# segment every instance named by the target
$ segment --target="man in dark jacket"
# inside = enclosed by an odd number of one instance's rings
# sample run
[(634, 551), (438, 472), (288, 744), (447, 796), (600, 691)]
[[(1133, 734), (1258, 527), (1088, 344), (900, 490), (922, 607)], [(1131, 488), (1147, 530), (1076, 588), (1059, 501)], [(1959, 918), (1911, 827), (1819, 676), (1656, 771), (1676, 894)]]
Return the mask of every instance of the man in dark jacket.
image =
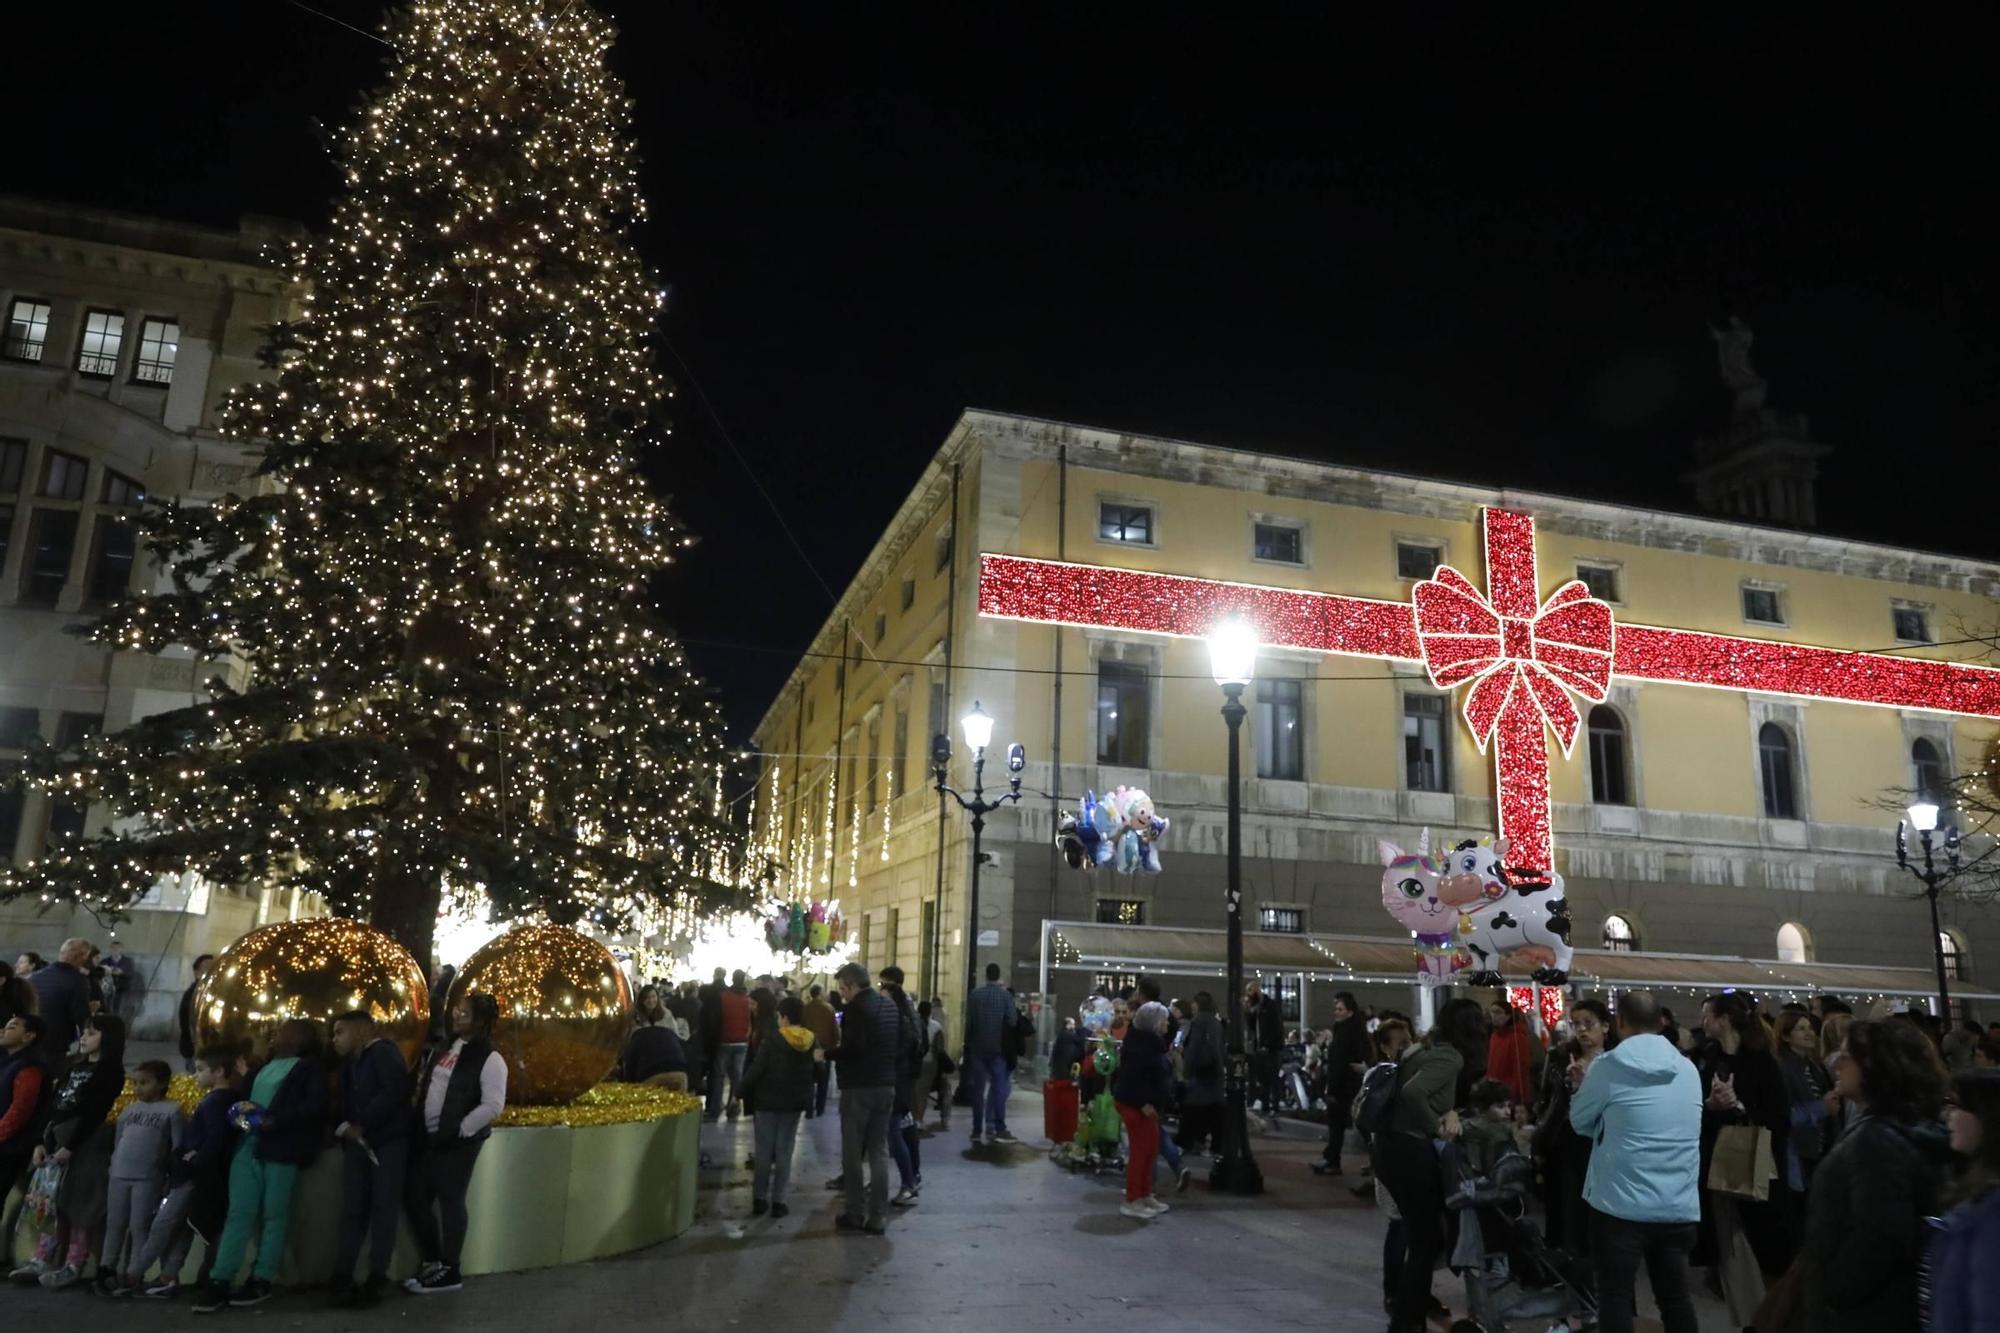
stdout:
[(687, 1091), (688, 1058), (674, 1026), (675, 1020), (662, 1005), (657, 987), (649, 985), (641, 989), (636, 1006), (635, 1025), (621, 1057), (618, 1075), (621, 1081), (629, 1083), (649, 1083), (679, 1091)]
[(213, 964), (214, 955), (205, 953), (195, 959), (190, 970), (190, 981), (180, 997), (177, 1013), (178, 1047), (188, 1073), (196, 1072), (196, 1028), (195, 999), (197, 990)]
[(1016, 1009), (1012, 995), (1000, 984), (1001, 969), (997, 963), (986, 966), (986, 984), (973, 991), (968, 1001), (965, 1035), (965, 1074), (972, 1090), (972, 1141), (976, 1146), (990, 1132), (989, 1142), (1006, 1143), (1015, 1141), (1005, 1124), (1006, 1101), (1010, 1087), (1008, 1053), (1015, 1039)]
[[(341, 1076), (341, 1121), (336, 1132), (343, 1158), (343, 1209), (330, 1303), (343, 1309), (376, 1305), (386, 1287), (397, 1236), (407, 1157), (412, 1086), (409, 1068), (398, 1045), (382, 1034), (371, 1012), (356, 1009), (335, 1019), (333, 1045), (343, 1060)], [(354, 1283), (354, 1272), (364, 1238), (371, 1240), (369, 1276), (359, 1288)]]
[(1216, 1138), (1219, 1130), (1226, 1058), (1225, 1039), (1212, 994), (1203, 990), (1192, 997), (1194, 1009), (1182, 1046), (1182, 1062), (1186, 1079), (1178, 1141), (1184, 1151), (1201, 1151)]
[[(704, 1087), (717, 1087), (718, 1062), (721, 1056), (722, 994), (727, 988), (727, 974), (725, 969), (716, 967), (711, 982), (700, 987), (697, 993), (700, 1015), (699, 1036), (703, 1057)], [(711, 1120), (716, 1118), (711, 1112), (704, 1117)]]
[[(836, 973), (836, 986), (844, 1002), (841, 1024), (841, 1043), (832, 1055), (840, 1066), (843, 1174), (847, 1210), (836, 1218), (836, 1226), (843, 1231), (882, 1235), (888, 1196), (888, 1138), (894, 1100), (898, 1050), (906, 1038), (900, 1011), (890, 999), (871, 988), (866, 967), (849, 962)], [(864, 1156), (870, 1170), (864, 1191), (862, 1168)]]
[(28, 980), (37, 997), (37, 1011), (45, 1026), (42, 1038), (42, 1050), (45, 1058), (56, 1061), (64, 1057), (91, 1015), (89, 979), (84, 969), (93, 951), (89, 941), (72, 937), (63, 943), (57, 961), (34, 972)]
[(1343, 991), (1336, 994), (1333, 1007), (1334, 1023), (1326, 1057), (1328, 1136), (1321, 1161), (1313, 1165), (1314, 1173), (1330, 1176), (1341, 1175), (1341, 1154), (1350, 1119), (1349, 1111), (1369, 1058), (1369, 1040), (1365, 1022), (1351, 993)]
[(1277, 1109), (1277, 1083), (1284, 1043), (1282, 1015), (1275, 999), (1264, 994), (1258, 981), (1253, 979), (1247, 983), (1244, 1001), (1244, 1020), (1246, 1041), (1251, 1068), (1252, 1095), (1263, 1104), (1264, 1115), (1275, 1116)]

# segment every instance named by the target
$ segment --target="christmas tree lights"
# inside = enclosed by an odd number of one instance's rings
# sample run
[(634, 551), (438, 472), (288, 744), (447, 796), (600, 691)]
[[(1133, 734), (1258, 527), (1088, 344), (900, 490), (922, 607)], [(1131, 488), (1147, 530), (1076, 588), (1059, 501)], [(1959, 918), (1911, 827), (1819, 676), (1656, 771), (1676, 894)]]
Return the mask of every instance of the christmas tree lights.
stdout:
[(273, 329), (265, 357), (276, 378), (232, 394), (221, 417), (226, 435), (262, 451), (258, 491), (200, 506), (151, 506), (140, 520), (148, 551), (166, 567), (157, 591), (122, 603), (87, 629), (96, 641), (134, 652), (189, 650), (218, 669), (207, 700), (29, 760), (24, 779), (62, 801), (107, 803), (118, 815), (108, 832), (55, 843), (32, 864), (0, 872), (0, 896), (68, 900), (114, 914), (164, 877), (194, 872), (217, 884), (304, 887), (323, 894), (337, 913), (374, 920), (426, 958), (440, 907), (617, 927), (748, 901), (729, 880), (735, 838), (715, 790), (724, 754), (716, 710), (653, 607), (649, 583), (691, 540), (635, 474), (653, 408), (668, 393), (646, 347), (663, 295), (625, 238), (644, 213), (624, 91), (604, 65), (614, 28), (581, 0), (431, 0), (388, 19), (389, 78), (336, 147), (344, 185), (326, 235), (294, 245), (291, 272), (305, 294), (299, 318)]

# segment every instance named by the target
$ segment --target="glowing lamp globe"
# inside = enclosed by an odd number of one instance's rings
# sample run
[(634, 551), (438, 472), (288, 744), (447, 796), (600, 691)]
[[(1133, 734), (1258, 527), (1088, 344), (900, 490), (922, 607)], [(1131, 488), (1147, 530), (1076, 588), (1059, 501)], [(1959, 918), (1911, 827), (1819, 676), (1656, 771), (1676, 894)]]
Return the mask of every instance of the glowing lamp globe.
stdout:
[(1243, 617), (1231, 617), (1218, 623), (1210, 630), (1208, 638), (1213, 676), (1217, 684), (1225, 686), (1247, 686), (1253, 678), (1259, 642), (1255, 628)]
[(1912, 828), (1921, 833), (1931, 832), (1936, 829), (1939, 815), (1939, 806), (1929, 801), (1918, 801), (1908, 807), (1907, 814)]
[(994, 719), (984, 711), (976, 700), (972, 710), (961, 719), (961, 727), (967, 745), (975, 754), (985, 750), (990, 743), (994, 725)]
[(499, 1013), (492, 1041), (508, 1067), (508, 1104), (549, 1105), (569, 1103), (610, 1074), (631, 1026), (632, 996), (625, 976), (606, 947), (573, 929), (553, 925), (530, 925), (511, 930), (474, 951), (454, 977), (447, 1010), (468, 994), (481, 993), (494, 997)]
[(323, 1041), (330, 1041), (330, 1024), (336, 1016), (359, 1009), (369, 1011), (411, 1064), (420, 1054), (429, 1020), (429, 992), (423, 970), (409, 952), (387, 933), (365, 924), (333, 917), (274, 923), (249, 932), (222, 952), (195, 991), (194, 1018), (197, 1050), (214, 1044), (241, 1043), (260, 1052), (281, 1023), (297, 1017), (319, 1022)]

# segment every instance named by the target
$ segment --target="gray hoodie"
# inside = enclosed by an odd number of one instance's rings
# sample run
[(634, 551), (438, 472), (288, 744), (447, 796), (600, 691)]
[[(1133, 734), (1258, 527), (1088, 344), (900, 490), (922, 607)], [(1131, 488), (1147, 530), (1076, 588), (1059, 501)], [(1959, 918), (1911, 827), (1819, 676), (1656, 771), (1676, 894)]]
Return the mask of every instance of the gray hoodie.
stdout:
[(183, 1140), (186, 1118), (180, 1106), (169, 1098), (153, 1102), (133, 1101), (118, 1118), (109, 1173), (111, 1179), (144, 1180), (165, 1177), (170, 1157)]

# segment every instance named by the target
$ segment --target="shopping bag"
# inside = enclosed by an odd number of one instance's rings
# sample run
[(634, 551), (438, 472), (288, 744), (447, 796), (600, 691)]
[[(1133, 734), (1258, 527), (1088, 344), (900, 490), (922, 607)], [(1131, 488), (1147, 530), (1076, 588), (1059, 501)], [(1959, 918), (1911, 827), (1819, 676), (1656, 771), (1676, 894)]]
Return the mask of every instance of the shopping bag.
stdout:
[(50, 1157), (33, 1170), (28, 1180), (27, 1189), (17, 1225), (26, 1229), (32, 1235), (38, 1237), (54, 1230), (57, 1225), (56, 1199), (63, 1179), (65, 1168)]
[(1760, 1126), (1728, 1125), (1721, 1129), (1713, 1150), (1707, 1185), (1710, 1190), (1756, 1201), (1768, 1201), (1772, 1179), (1777, 1175), (1770, 1131)]

